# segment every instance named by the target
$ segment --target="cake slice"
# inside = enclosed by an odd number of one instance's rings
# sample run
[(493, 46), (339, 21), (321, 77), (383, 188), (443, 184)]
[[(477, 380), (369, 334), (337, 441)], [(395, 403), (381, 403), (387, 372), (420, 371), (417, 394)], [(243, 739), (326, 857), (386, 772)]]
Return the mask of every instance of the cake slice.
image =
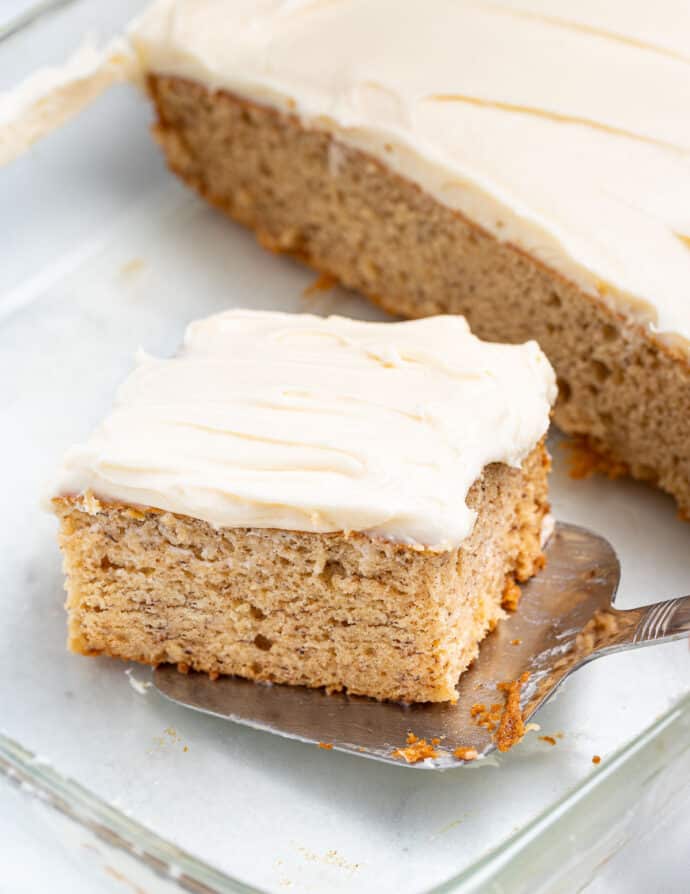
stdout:
[(54, 500), (67, 579), (70, 649), (87, 655), (103, 654), (153, 664), (170, 662), (186, 669), (317, 687), (401, 701), (444, 701), (454, 698), (458, 677), (476, 655), (479, 642), (503, 615), (502, 600), (542, 565), (541, 532), (546, 513), (548, 457), (542, 445), (556, 388), (552, 369), (536, 344), (502, 345), (480, 342), (460, 316), (381, 324), (266, 312), (230, 311), (190, 325), (181, 351), (169, 360), (140, 355), (136, 368), (121, 388), (114, 409), (86, 443), (68, 452)]
[(690, 514), (690, 79), (688, 73), (690, 6), (661, 0), (651, 21), (647, 2), (603, 4), (529, 0), (482, 4), (461, 0), (340, 0), (336, 2), (256, 3), (251, 0), (165, 0), (154, 5), (130, 34), (157, 113), (155, 133), (171, 169), (232, 218), (253, 229), (268, 248), (293, 254), (401, 316), (462, 313), (479, 337), (515, 343), (535, 338), (556, 368), (561, 388), (554, 419), (565, 432), (581, 437), (611, 461), (673, 494), (683, 512)]

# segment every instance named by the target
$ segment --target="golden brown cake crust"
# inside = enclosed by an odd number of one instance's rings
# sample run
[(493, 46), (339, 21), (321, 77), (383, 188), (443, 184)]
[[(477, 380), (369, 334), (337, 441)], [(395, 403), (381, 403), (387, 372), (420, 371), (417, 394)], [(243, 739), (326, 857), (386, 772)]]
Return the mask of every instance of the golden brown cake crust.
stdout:
[(306, 685), (401, 701), (444, 701), (454, 698), (457, 678), (477, 654), (479, 642), (503, 614), (501, 605), (506, 579), (527, 579), (542, 563), (540, 535), (547, 504), (548, 454), (540, 443), (519, 470), (500, 464), (489, 465), (470, 491), (467, 503), (479, 513), (472, 533), (459, 549), (443, 552), (421, 550), (361, 534), (326, 534), (251, 528), (216, 528), (203, 521), (159, 510), (98, 501), (94, 496), (56, 498), (53, 503), (60, 520), (60, 540), (67, 578), (70, 649), (83, 654), (105, 654), (151, 664), (174, 663), (182, 670), (196, 669), (211, 674), (235, 674), (252, 679)]
[(554, 420), (565, 432), (585, 438), (596, 451), (638, 478), (652, 481), (675, 496), (683, 512), (690, 512), (690, 365), (685, 354), (655, 337), (514, 246), (503, 243), (362, 152), (339, 145), (324, 131), (305, 129), (296, 118), (221, 91), (212, 93), (198, 84), (174, 77), (150, 76), (149, 89), (157, 108), (156, 134), (172, 170), (234, 219), (255, 230), (261, 243), (274, 250), (291, 253), (350, 288), (355, 288), (393, 313), (413, 317), (442, 313), (462, 313), (479, 337), (512, 343), (535, 337), (558, 371), (560, 392)]

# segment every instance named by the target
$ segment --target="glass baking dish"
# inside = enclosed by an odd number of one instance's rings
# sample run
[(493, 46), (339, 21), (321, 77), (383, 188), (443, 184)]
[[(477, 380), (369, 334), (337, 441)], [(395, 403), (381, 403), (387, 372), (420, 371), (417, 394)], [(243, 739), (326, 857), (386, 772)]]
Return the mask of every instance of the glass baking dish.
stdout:
[[(145, 686), (151, 672), (112, 661), (80, 658), (66, 653), (61, 570), (53, 518), (41, 506), (64, 448), (84, 437), (107, 409), (139, 346), (158, 354), (174, 352), (187, 322), (230, 306), (335, 312), (372, 319), (384, 316), (365, 301), (340, 290), (303, 297), (314, 275), (284, 258), (268, 255), (243, 231), (201, 202), (168, 174), (147, 132), (150, 110), (134, 90), (121, 86), (1, 173), (0, 357), (4, 510), (0, 539), (4, 568), (0, 660), (0, 769), (11, 784), (0, 788), (17, 821), (0, 833), (15, 845), (7, 861), (24, 861), (38, 842), (46, 879), (75, 870), (69, 890), (122, 889), (123, 880), (146, 891), (388, 891), (407, 892), (503, 890), (574, 890), (637, 829), (645, 810), (668, 810), (688, 795), (690, 726), (690, 660), (685, 642), (605, 658), (579, 671), (537, 718), (541, 727), (509, 754), (441, 774), (391, 767), (277, 738), (177, 708)], [(554, 433), (553, 507), (558, 518), (592, 527), (609, 539), (620, 556), (623, 572), (619, 604), (626, 607), (684, 594), (690, 574), (688, 531), (677, 519), (672, 501), (640, 483), (568, 480), (565, 455)], [(108, 36), (145, 4), (84, 0), (37, 19), (0, 43), (0, 88), (42, 64), (60, 62), (94, 26)], [(553, 746), (538, 737), (562, 735)]]

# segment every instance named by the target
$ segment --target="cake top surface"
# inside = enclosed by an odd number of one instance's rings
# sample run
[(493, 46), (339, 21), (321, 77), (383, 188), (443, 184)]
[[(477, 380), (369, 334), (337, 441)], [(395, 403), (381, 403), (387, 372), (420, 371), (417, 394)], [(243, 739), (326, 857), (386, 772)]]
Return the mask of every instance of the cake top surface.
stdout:
[(232, 310), (189, 325), (181, 350), (173, 358), (159, 359), (140, 352), (135, 369), (119, 390), (113, 410), (85, 444), (70, 449), (65, 459), (57, 492), (62, 496), (91, 492), (101, 499), (149, 506), (202, 519), (218, 526), (274, 528), (314, 532), (357, 531), (432, 550), (454, 549), (472, 531), (475, 515), (466, 505), (467, 493), (486, 465), (497, 462), (518, 466), (546, 432), (556, 391), (553, 370), (536, 344), (506, 345), (484, 343), (471, 334), (463, 317), (451, 316), (396, 323), (370, 323), (335, 317)]
[(690, 8), (686, 0), (578, 0), (289, 0), (161, 0), (132, 28), (131, 37), (142, 69), (191, 78), (297, 114), (306, 123), (332, 131), (341, 140), (371, 153), (504, 241), (511, 242), (596, 295), (687, 348), (690, 344)]

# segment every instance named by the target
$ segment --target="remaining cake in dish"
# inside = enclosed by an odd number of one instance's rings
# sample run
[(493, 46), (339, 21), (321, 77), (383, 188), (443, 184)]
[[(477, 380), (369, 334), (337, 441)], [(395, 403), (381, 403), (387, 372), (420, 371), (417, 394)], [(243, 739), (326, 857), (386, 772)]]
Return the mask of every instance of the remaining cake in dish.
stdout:
[(105, 654), (154, 664), (171, 662), (185, 668), (409, 701), (452, 700), (458, 677), (476, 655), (479, 643), (502, 615), (502, 596), (541, 567), (541, 527), (547, 511), (548, 457), (542, 444), (556, 390), (552, 368), (535, 343), (502, 346), (475, 339), (460, 316), (399, 323), (367, 323), (334, 317), (231, 311), (189, 326), (182, 351), (169, 360), (140, 355), (137, 367), (121, 388), (114, 409), (88, 441), (67, 455), (55, 504), (67, 577), (70, 648), (85, 654)]
[(651, 18), (646, 1), (608, 3), (520, 0), (496, 4), (453, 0), (346, 0), (296, 3), (198, 0), (164, 0), (146, 14), (129, 35), (158, 113), (155, 131), (171, 168), (212, 202), (255, 231), (268, 248), (293, 253), (398, 314), (412, 317), (461, 312), (480, 337), (515, 342), (535, 337), (556, 367), (561, 387), (555, 417), (558, 424), (640, 478), (651, 479), (675, 496), (682, 510), (690, 512), (690, 76), (690, 5), (661, 0)]

